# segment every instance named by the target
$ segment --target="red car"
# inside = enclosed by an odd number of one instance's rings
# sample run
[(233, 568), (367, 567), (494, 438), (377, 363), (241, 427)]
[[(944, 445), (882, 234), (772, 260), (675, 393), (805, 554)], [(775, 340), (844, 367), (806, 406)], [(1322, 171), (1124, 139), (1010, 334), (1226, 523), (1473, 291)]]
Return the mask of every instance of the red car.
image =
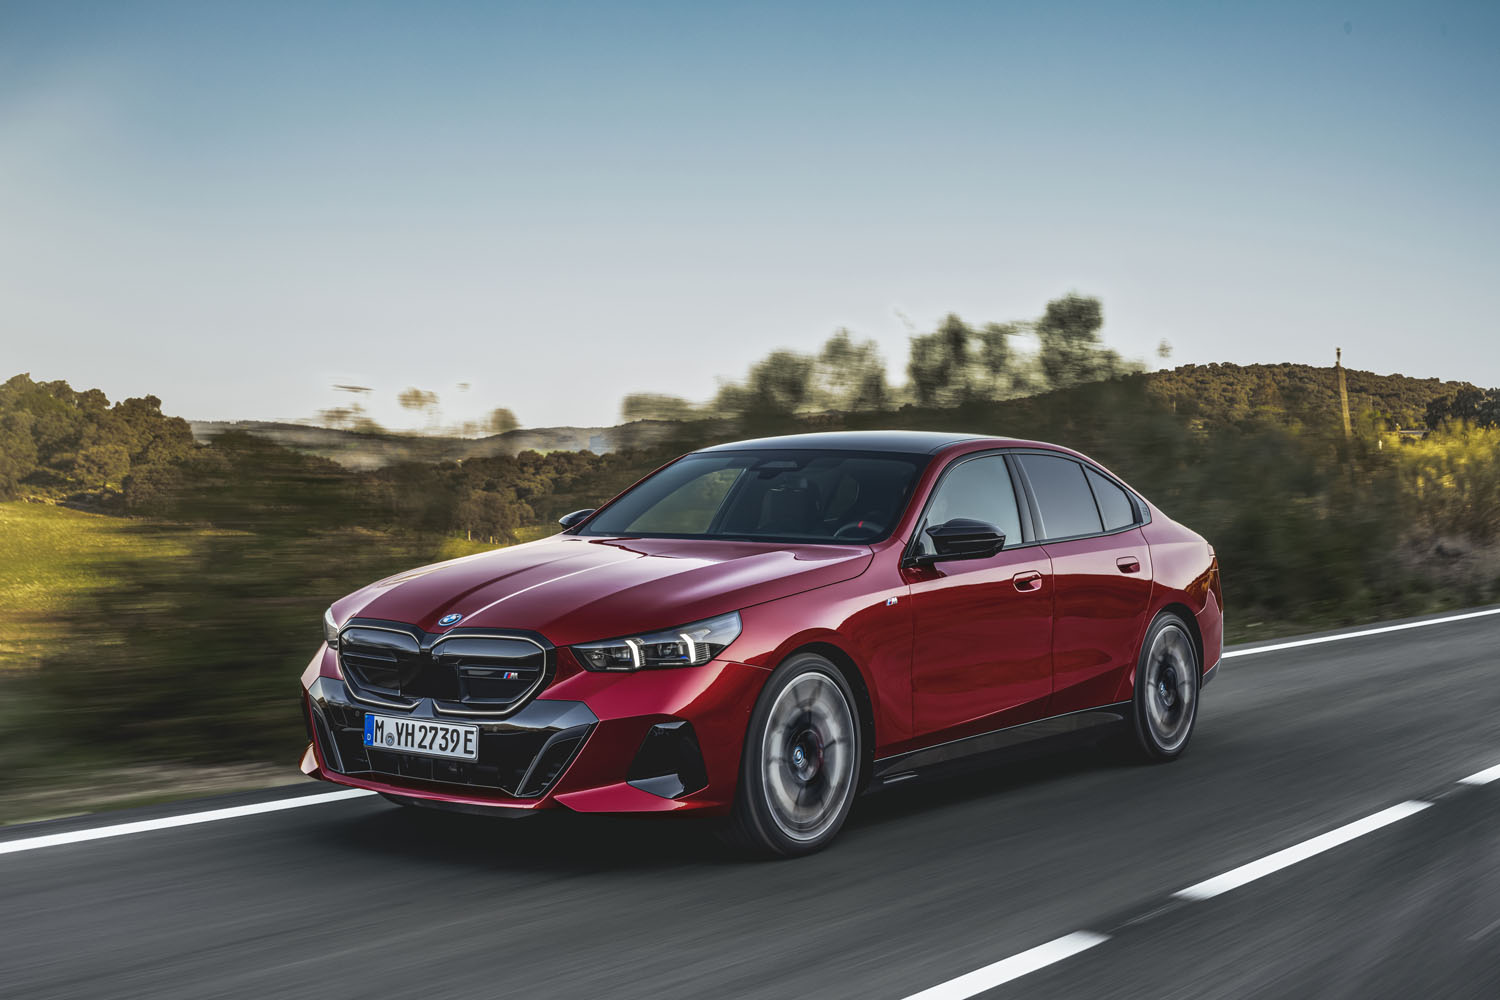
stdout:
[(1200, 687), (1214, 675), (1222, 650), (1222, 599), (1216, 555), (1203, 538), (1167, 517), (1110, 472), (1076, 452), (1043, 443), (966, 435), (891, 431), (808, 434), (727, 444), (693, 452), (656, 471), (599, 509), (569, 514), (557, 536), (404, 572), (344, 597), (325, 614), (325, 641), (302, 678), (311, 739), (301, 767), (312, 776), (378, 792), (398, 802), (487, 811), (674, 812), (727, 815), (727, 834), (742, 844), (785, 856), (816, 850), (838, 833), (858, 791), (912, 777), (932, 765), (1037, 737), (1125, 723), (1147, 757), (1167, 761), (1183, 753), (1195, 725)]

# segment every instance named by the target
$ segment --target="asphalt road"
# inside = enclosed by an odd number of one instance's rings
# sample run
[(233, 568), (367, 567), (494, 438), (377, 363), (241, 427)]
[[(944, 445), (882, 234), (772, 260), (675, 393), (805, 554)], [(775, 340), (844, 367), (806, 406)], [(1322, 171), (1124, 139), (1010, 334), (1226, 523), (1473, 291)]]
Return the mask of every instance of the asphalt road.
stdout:
[[(1095, 946), (979, 995), (987, 997), (1500, 997), (1500, 783), (1461, 785), (1458, 780), (1500, 764), (1500, 615), (1231, 658), (1205, 692), (1195, 742), (1181, 761), (1160, 767), (1123, 762), (1110, 746), (1070, 749), (935, 781), (911, 782), (860, 802), (840, 840), (824, 854), (789, 862), (748, 862), (725, 854), (697, 823), (560, 816), (522, 823), (404, 810), (367, 797), (131, 835), (0, 854), (0, 997), (287, 997), (905, 997), (975, 995), (967, 974), (1081, 931), (1102, 936)], [(1421, 811), (1210, 899), (1183, 901), (1173, 893), (1408, 801), (1431, 803)], [(299, 794), (288, 790), (0, 830), (0, 849), (19, 840)]]

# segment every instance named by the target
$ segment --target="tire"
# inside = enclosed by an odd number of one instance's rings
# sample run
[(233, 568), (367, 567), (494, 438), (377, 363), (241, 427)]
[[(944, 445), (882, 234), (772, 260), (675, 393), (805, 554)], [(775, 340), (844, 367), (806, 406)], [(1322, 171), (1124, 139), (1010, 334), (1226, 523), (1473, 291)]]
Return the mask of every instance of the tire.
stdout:
[(1139, 752), (1151, 761), (1163, 762), (1177, 759), (1185, 751), (1195, 728), (1201, 685), (1201, 665), (1190, 630), (1181, 617), (1174, 612), (1165, 612), (1157, 617), (1146, 634), (1137, 663), (1133, 700), (1134, 731)]
[(831, 842), (843, 826), (855, 796), (863, 758), (863, 747), (854, 694), (841, 672), (828, 659), (813, 653), (795, 654), (775, 670), (759, 696), (747, 729), (736, 799), (723, 838), (734, 847), (757, 854), (787, 857), (813, 853)]

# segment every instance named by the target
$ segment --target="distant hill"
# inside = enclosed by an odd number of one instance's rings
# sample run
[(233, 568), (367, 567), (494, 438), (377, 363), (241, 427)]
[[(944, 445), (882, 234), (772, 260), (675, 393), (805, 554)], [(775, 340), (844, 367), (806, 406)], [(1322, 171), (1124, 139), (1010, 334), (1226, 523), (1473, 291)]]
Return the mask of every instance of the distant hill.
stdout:
[[(600, 454), (658, 443), (668, 436), (674, 423), (663, 421), (639, 421), (615, 426), (530, 428), (477, 439), (389, 432), (375, 433), (327, 428), (304, 424), (257, 421), (189, 421), (194, 438), (202, 444), (227, 431), (240, 431), (264, 438), (296, 451), (321, 456), (352, 470), (371, 470), (408, 462), (431, 463), (516, 454), (525, 451), (589, 451)], [(1149, 392), (1171, 405), (1180, 416), (1211, 422), (1234, 423), (1275, 414), (1301, 419), (1309, 414), (1336, 415), (1338, 402), (1334, 368), (1295, 364), (1189, 365), (1144, 375)], [(1345, 369), (1352, 415), (1370, 412), (1405, 428), (1421, 427), (1428, 403), (1471, 385), (1465, 382), (1424, 379)]]
[(295, 451), (321, 456), (353, 470), (368, 470), (409, 462), (432, 463), (502, 455), (515, 455), (524, 451), (590, 451), (601, 455), (623, 447), (627, 436), (632, 445), (655, 440), (661, 432), (654, 422), (642, 421), (616, 427), (563, 427), (519, 429), (483, 438), (467, 438), (396, 433), (373, 433), (336, 429), (302, 424), (260, 421), (189, 421), (194, 438), (203, 444), (228, 431), (237, 431), (267, 439)]
[[(1280, 412), (1291, 415), (1311, 413), (1337, 413), (1338, 398), (1335, 368), (1283, 363), (1240, 366), (1232, 364), (1189, 365), (1147, 375), (1149, 391), (1172, 404), (1179, 415), (1235, 424), (1256, 415)], [(1423, 427), (1427, 404), (1471, 385), (1466, 382), (1411, 378), (1400, 374), (1382, 375), (1366, 371), (1345, 369), (1352, 416), (1370, 412), (1406, 428)]]

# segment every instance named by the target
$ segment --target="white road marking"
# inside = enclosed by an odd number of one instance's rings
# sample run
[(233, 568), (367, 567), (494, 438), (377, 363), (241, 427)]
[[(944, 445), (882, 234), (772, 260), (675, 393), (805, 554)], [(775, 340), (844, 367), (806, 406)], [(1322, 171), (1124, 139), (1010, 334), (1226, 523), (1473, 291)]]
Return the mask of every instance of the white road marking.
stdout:
[(906, 1000), (964, 1000), (1060, 961), (1107, 941), (1108, 936), (1086, 931), (1077, 931), (912, 995)]
[(1427, 809), (1433, 803), (1411, 800), (1399, 804), (1234, 869), (1174, 893), (1174, 897), (1194, 901), (1209, 899), (1276, 872)]
[(252, 804), (158, 818), (0, 842), (0, 855), (94, 840), (118, 837), (159, 830), (205, 823), (322, 804), (376, 794), (363, 789), (347, 789)]
[(1283, 642), (1246, 649), (1226, 650), (1221, 654), (1224, 659), (1284, 650), (1425, 627), (1495, 615), (1500, 615), (1500, 608), (1492, 608), (1479, 611), (1469, 612), (1445, 617), (1378, 627), (1357, 631)]
[(1458, 783), (1466, 785), (1485, 785), (1500, 779), (1500, 764), (1460, 779)]

